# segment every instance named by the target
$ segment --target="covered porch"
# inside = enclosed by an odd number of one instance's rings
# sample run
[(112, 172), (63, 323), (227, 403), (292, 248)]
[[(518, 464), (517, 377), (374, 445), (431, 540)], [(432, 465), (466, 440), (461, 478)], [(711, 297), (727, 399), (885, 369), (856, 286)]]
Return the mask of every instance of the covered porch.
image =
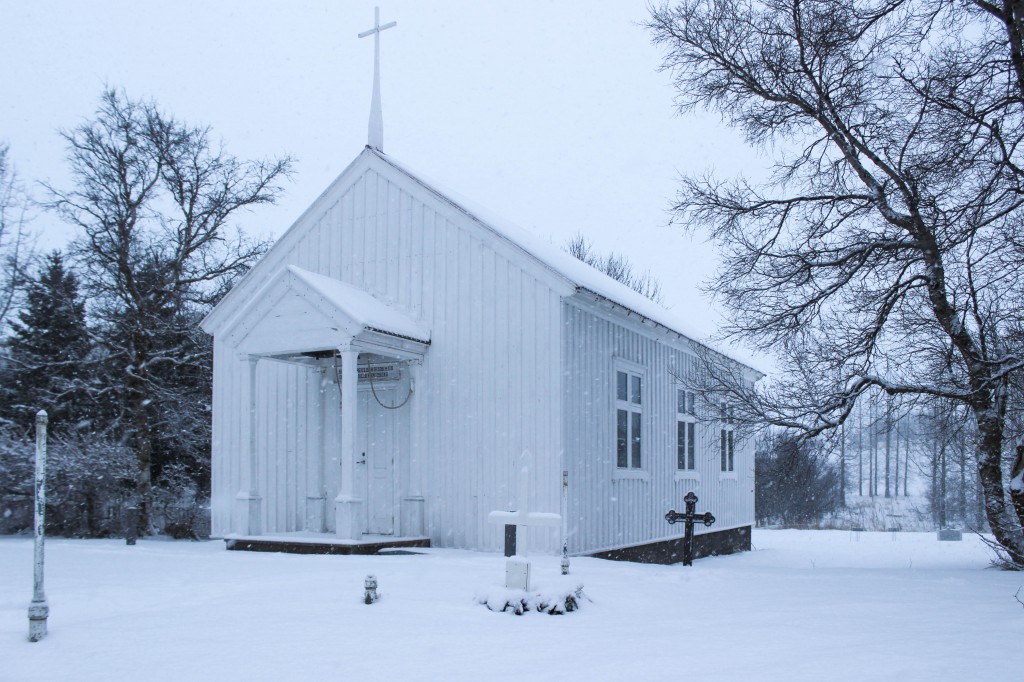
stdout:
[[(241, 486), (236, 495), (231, 533), (225, 536), (230, 548), (272, 551), (314, 551), (318, 553), (367, 553), (374, 544), (424, 546), (423, 498), (411, 466), (410, 448), (413, 442), (416, 375), (430, 344), (430, 331), (376, 297), (347, 283), (288, 265), (240, 313), (231, 333), (237, 354), (248, 362), (248, 452), (241, 453)], [(283, 363), (302, 368), (319, 387), (312, 397), (288, 406), (288, 410), (304, 410), (316, 424), (305, 475), (288, 494), (304, 497), (301, 526), (265, 528), (264, 499), (271, 492), (261, 485), (259, 447), (289, 416), (275, 414), (259, 405), (258, 370), (264, 363)], [(275, 452), (264, 442), (265, 458), (299, 456), (292, 452)]]

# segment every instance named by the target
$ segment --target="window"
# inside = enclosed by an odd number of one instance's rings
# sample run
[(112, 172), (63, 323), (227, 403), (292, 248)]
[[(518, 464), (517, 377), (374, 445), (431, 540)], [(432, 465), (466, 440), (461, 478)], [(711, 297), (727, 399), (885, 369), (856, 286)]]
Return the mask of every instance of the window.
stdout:
[(695, 411), (695, 395), (693, 391), (678, 388), (677, 393), (677, 470), (690, 471), (695, 470), (695, 454), (696, 450), (695, 435), (696, 416)]
[(641, 468), (642, 380), (640, 375), (628, 371), (616, 370), (616, 451), (618, 468)]
[(735, 423), (733, 407), (727, 403), (723, 402), (720, 407), (720, 419), (721, 423), (720, 438), (721, 472), (735, 472), (734, 449), (734, 431)]

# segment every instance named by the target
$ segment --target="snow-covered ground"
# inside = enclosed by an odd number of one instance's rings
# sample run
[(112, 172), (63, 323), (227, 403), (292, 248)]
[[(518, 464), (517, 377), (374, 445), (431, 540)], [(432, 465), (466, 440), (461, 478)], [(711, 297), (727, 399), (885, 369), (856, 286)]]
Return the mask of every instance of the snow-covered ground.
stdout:
[[(0, 537), (0, 680), (900, 680), (1017, 680), (1024, 609), (1013, 596), (1024, 583), (1024, 575), (989, 569), (989, 551), (972, 535), (960, 543), (937, 543), (934, 534), (827, 531), (754, 531), (755, 552), (696, 561), (694, 567), (647, 565), (573, 558), (569, 587), (581, 582), (589, 599), (578, 612), (562, 615), (496, 613), (478, 604), (475, 598), (501, 588), (505, 559), (493, 554), (428, 549), (421, 555), (346, 557), (227, 552), (218, 540), (203, 543), (143, 540), (133, 548), (114, 540), (48, 540), (46, 586), (51, 610), (48, 638), (29, 644), (26, 611), (32, 588), (32, 542), (24, 537)], [(555, 590), (563, 585), (556, 557), (533, 557), (536, 587)], [(383, 598), (369, 607), (362, 603), (364, 577), (376, 573)]]

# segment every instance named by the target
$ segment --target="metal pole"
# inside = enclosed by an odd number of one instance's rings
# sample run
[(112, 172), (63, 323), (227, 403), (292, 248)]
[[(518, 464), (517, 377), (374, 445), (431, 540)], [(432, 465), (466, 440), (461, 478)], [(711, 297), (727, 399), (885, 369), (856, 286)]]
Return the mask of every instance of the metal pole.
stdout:
[(561, 507), (562, 525), (561, 529), (562, 535), (562, 557), (560, 566), (562, 575), (568, 575), (570, 566), (567, 545), (568, 526), (567, 522), (568, 510), (568, 471), (563, 469), (562, 476), (562, 484)]
[(44, 409), (37, 413), (35, 422), (36, 432), (35, 495), (34, 523), (35, 533), (34, 560), (34, 580), (33, 599), (28, 609), (29, 627), (29, 641), (37, 642), (47, 635), (47, 621), (49, 610), (44, 591), (44, 545), (45, 523), (45, 488), (46, 466), (47, 428), (48, 416)]

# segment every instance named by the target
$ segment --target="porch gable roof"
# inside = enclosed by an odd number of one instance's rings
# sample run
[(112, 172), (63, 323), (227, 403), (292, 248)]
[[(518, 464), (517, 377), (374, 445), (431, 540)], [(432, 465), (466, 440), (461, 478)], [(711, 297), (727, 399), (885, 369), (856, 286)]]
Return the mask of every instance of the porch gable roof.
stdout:
[(411, 341), (417, 349), (430, 345), (430, 331), (387, 303), (360, 289), (332, 278), (289, 265), (284, 268), (255, 295), (249, 299), (224, 333), (236, 349), (247, 354), (274, 356), (334, 349), (349, 345), (354, 341), (393, 338), (399, 346)]
[(299, 279), (331, 305), (365, 330), (379, 332), (429, 344), (430, 340), (430, 331), (403, 313), (376, 298), (369, 293), (350, 284), (294, 266), (289, 264), (286, 269)]

